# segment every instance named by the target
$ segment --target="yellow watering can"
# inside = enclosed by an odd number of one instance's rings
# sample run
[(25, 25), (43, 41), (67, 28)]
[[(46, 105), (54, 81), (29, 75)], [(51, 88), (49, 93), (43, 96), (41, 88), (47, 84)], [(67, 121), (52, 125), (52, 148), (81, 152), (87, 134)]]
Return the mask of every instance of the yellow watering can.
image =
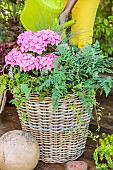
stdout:
[(56, 24), (55, 22), (56, 18), (57, 20), (64, 7), (64, 0), (26, 0), (25, 2), (25, 6), (23, 11), (20, 17), (21, 22), (24, 27), (26, 30), (30, 30), (35, 32), (39, 30), (46, 29), (54, 29), (55, 27), (55, 26), (60, 30), (67, 27), (72, 25), (73, 23), (74, 25), (74, 20), (72, 20), (61, 25), (58, 25), (58, 21)]

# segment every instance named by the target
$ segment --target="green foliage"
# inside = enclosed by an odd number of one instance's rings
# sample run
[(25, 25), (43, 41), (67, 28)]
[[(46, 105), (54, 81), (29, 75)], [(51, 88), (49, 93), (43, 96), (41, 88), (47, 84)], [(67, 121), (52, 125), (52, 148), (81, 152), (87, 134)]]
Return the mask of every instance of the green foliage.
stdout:
[(5, 20), (6, 23), (10, 18), (13, 18), (14, 22), (17, 22), (19, 20), (19, 16), (23, 8), (24, 2), (23, 0), (19, 0), (17, 4), (15, 0), (4, 0), (2, 1), (1, 2), (1, 7), (0, 5), (1, 13), (1, 17), (0, 18)]
[(100, 4), (97, 12), (98, 17), (100, 14), (101, 18), (102, 16), (106, 17), (113, 14), (113, 8), (112, 10), (113, 4), (113, 0), (105, 0), (107, 1), (100, 0)]
[(108, 168), (113, 169), (113, 134), (111, 135), (106, 135), (104, 132), (102, 135), (102, 138), (99, 139), (99, 147), (95, 149), (94, 155), (95, 165), (96, 163), (96, 168), (99, 170), (106, 170), (110, 169)]
[(69, 49), (63, 46), (58, 45), (56, 53), (58, 56), (54, 63), (54, 69), (52, 71), (43, 69), (41, 72), (36, 71), (36, 70), (28, 72), (23, 72), (17, 67), (14, 68), (14, 78), (12, 79), (9, 75), (5, 74), (0, 77), (0, 93), (5, 89), (11, 90), (16, 99), (12, 102), (18, 106), (19, 106), (29, 97), (31, 93), (37, 93), (39, 96), (39, 100), (42, 100), (46, 96), (52, 96), (52, 101), (54, 110), (58, 109), (59, 101), (60, 99), (68, 94), (74, 93), (76, 95), (80, 98), (82, 103), (86, 108), (88, 112), (91, 116), (92, 109), (92, 104), (96, 105), (95, 93), (99, 89), (101, 93), (103, 91), (108, 95), (112, 86), (112, 80), (110, 76), (105, 78), (101, 77), (99, 73), (105, 73), (103, 72), (111, 73), (113, 72), (111, 68), (113, 65), (113, 59), (104, 57), (101, 53), (99, 48), (99, 44), (97, 41), (93, 46), (87, 45), (84, 48), (80, 49), (72, 47)]
[(113, 16), (108, 16), (107, 18), (99, 17), (96, 18), (94, 29), (94, 39), (93, 37), (94, 42), (98, 39), (101, 45), (101, 49), (106, 57), (107, 56), (108, 56), (113, 54), (113, 43), (112, 45), (113, 41), (112, 43), (113, 39)]
[[(13, 36), (13, 35), (15, 31), (20, 33), (20, 30), (19, 31), (18, 28), (20, 29), (21, 28), (20, 20), (20, 16), (22, 9), (23, 11), (24, 4), (24, 0), (18, 0), (18, 3), (16, 3), (16, 0), (4, 0), (0, 1), (0, 42), (3, 42), (8, 41), (9, 31), (10, 29), (10, 34), (13, 34), (9, 36)], [(12, 31), (13, 29), (13, 33)], [(17, 35), (16, 36), (17, 38)]]
[(94, 29), (94, 33), (93, 42), (96, 42), (94, 41), (99, 40), (101, 46), (101, 50), (102, 50), (105, 56), (111, 56), (113, 53), (113, 36), (112, 38), (113, 32), (113, 8), (112, 10), (113, 4), (113, 0), (108, 0), (104, 1), (102, 0), (101, 4), (100, 4), (97, 12), (97, 16), (95, 20)]

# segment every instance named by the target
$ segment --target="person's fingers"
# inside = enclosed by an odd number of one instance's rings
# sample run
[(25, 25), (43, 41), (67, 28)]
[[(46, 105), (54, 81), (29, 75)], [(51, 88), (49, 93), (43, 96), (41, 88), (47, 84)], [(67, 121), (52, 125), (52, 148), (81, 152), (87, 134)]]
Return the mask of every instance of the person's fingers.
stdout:
[(66, 18), (64, 16), (60, 15), (59, 20), (60, 24), (64, 23), (66, 20)]
[(61, 14), (59, 18), (59, 20), (60, 24), (65, 23), (67, 21), (68, 17), (64, 12), (62, 13)]

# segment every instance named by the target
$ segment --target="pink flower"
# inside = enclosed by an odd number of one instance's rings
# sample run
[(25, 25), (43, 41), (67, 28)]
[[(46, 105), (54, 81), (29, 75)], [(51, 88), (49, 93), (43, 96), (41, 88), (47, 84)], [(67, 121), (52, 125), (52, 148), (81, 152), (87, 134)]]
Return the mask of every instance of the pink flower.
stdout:
[(40, 71), (44, 68), (51, 70), (53, 67), (54, 69), (54, 61), (57, 56), (55, 54), (51, 53), (49, 54), (47, 54), (42, 57), (43, 56), (38, 56), (36, 57), (36, 61), (35, 66), (36, 70), (40, 70)]
[(20, 70), (23, 70), (24, 72), (32, 70), (36, 69), (35, 68), (35, 64), (36, 58), (30, 54), (26, 54), (26, 53), (22, 55), (22, 59), (21, 57), (19, 63), (16, 64), (20, 66)]
[(58, 45), (58, 43), (59, 43), (61, 39), (60, 35), (54, 32), (55, 31), (47, 30), (43, 30), (39, 31), (35, 33), (31, 31), (26, 31), (18, 36), (17, 44), (19, 45), (22, 52), (29, 52), (29, 51), (39, 54), (39, 55), (46, 51), (47, 44), (48, 45)]
[(20, 58), (22, 54), (20, 50), (18, 50), (15, 48), (11, 50), (12, 51), (8, 53), (5, 57), (5, 61), (6, 65), (11, 65), (13, 67), (17, 65), (17, 60), (19, 60), (19, 58)]
[(35, 67), (35, 62), (36, 58), (30, 54), (25, 54), (27, 53), (22, 54), (21, 51), (14, 48), (15, 49), (10, 50), (12, 51), (8, 53), (9, 54), (5, 56), (5, 59), (6, 65), (11, 65), (12, 67), (16, 66), (20, 66), (20, 70), (22, 70), (26, 72), (26, 71), (33, 70)]
[(54, 68), (54, 61), (57, 56), (52, 52), (51, 51), (51, 46), (53, 52), (54, 47), (57, 48), (57, 45), (60, 43), (61, 39), (60, 35), (53, 31), (49, 30), (40, 30), (42, 31), (34, 32), (30, 31), (26, 31), (18, 36), (18, 40), (17, 41), (18, 47), (11, 50), (12, 51), (8, 53), (5, 58), (6, 65), (11, 65), (12, 67), (17, 66), (19, 66), (21, 71), (25, 71), (24, 72), (36, 69), (37, 70), (47, 69), (50, 70)]

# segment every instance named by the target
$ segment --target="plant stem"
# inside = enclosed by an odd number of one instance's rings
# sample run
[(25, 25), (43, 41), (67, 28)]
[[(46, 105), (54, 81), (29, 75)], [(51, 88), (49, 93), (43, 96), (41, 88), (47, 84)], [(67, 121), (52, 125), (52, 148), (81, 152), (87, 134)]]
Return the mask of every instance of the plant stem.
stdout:
[(2, 122), (2, 117), (0, 113), (0, 129), (4, 128), (4, 126)]

